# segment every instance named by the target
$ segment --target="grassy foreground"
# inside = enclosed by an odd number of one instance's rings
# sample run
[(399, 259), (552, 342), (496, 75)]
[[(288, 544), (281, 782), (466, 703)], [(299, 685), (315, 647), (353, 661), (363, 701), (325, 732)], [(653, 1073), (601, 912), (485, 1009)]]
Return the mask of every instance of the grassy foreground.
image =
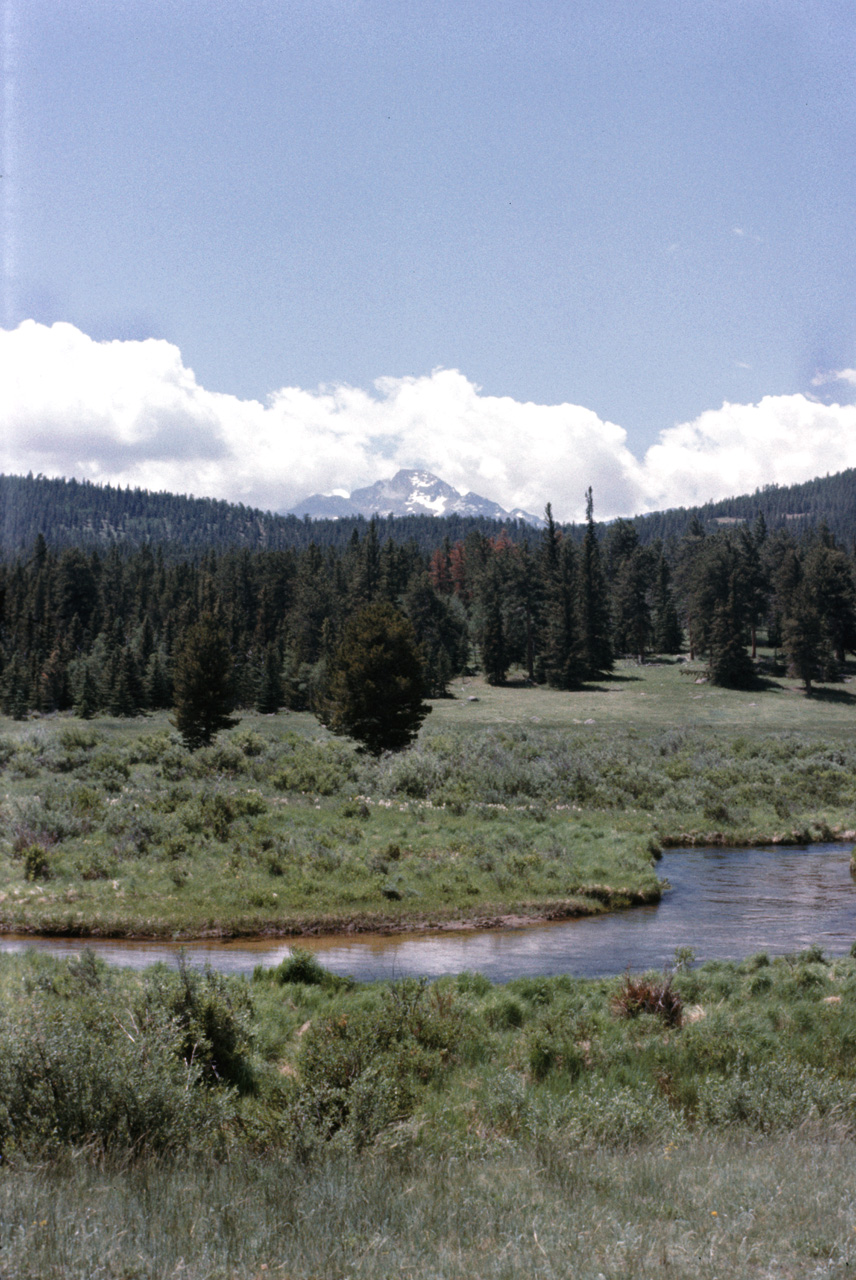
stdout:
[(0, 961), (0, 1272), (5, 1278), (186, 1277), (190, 1280), (262, 1277), (570, 1277), (639, 1280), (655, 1276), (686, 1278), (848, 1276), (856, 1270), (856, 1211), (852, 1174), (856, 1143), (856, 961), (809, 952), (712, 965), (630, 980), (523, 979), (499, 988), (473, 973), (429, 985), (411, 982), (351, 988), (301, 955), (251, 980), (165, 967), (138, 974), (110, 969), (90, 956), (59, 963), (40, 954)]
[(711, 688), (690, 664), (664, 663), (643, 667), (627, 664), (600, 688), (572, 694), (518, 687), (495, 689), (471, 680), (450, 700), (437, 703), (414, 748), (376, 761), (324, 733), (310, 715), (251, 716), (205, 751), (187, 752), (163, 716), (128, 722), (54, 717), (24, 724), (0, 723), (0, 929), (91, 936), (191, 937), (406, 928), (454, 923), (497, 924), (511, 916), (554, 918), (656, 900), (660, 890), (651, 860), (661, 846), (691, 843), (794, 843), (856, 836), (856, 750), (853, 698), (846, 685), (824, 688), (810, 700), (785, 681), (771, 679), (753, 694)]

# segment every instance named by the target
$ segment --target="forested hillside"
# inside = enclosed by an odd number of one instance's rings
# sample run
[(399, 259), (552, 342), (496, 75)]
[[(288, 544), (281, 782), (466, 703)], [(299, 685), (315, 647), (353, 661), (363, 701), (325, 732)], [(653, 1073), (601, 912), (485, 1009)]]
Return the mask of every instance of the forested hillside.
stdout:
[(770, 533), (762, 516), (752, 524), (707, 531), (697, 519), (677, 541), (643, 543), (633, 522), (618, 521), (598, 531), (589, 490), (587, 521), (576, 538), (551, 520), (532, 542), (515, 543), (504, 529), (489, 537), (477, 527), (427, 553), (416, 541), (381, 540), (386, 521), (372, 521), (354, 529), (346, 545), (258, 550), (228, 548), (178, 556), (176, 548), (111, 546), (106, 550), (50, 546), (40, 534), (26, 552), (0, 565), (0, 707), (11, 716), (73, 707), (84, 717), (103, 710), (119, 716), (172, 705), (174, 661), (190, 628), (207, 619), (221, 634), (228, 654), (233, 702), (271, 713), (282, 706), (316, 710), (324, 700), (329, 660), (337, 653), (349, 620), (367, 604), (386, 603), (409, 618), (422, 655), (425, 696), (440, 697), (458, 671), (479, 668), (491, 684), (502, 684), (514, 667), (532, 681), (570, 690), (610, 673), (617, 655), (644, 659), (650, 652), (704, 656), (713, 682), (746, 687), (758, 678), (753, 662), (758, 634), (779, 651), (810, 692), (813, 681), (835, 679), (856, 645), (854, 558), (823, 525), (797, 539), (788, 526)]
[[(355, 531), (363, 535), (369, 523), (363, 516), (314, 521), (279, 515), (220, 500), (103, 486), (84, 481), (0, 475), (0, 552), (6, 559), (27, 551), (40, 533), (52, 548), (76, 547), (105, 549), (115, 545), (131, 548), (160, 545), (167, 560), (197, 556), (206, 550), (242, 547), (252, 550), (304, 549), (309, 546), (345, 548)], [(520, 521), (503, 523), (482, 517), (452, 515), (441, 519), (430, 516), (384, 517), (377, 522), (379, 541), (415, 542), (423, 551), (431, 551), (447, 537), (456, 541), (475, 528), (491, 536), (504, 527), (515, 542), (532, 535), (532, 528)]]
[[(27, 551), (40, 533), (56, 551), (71, 546), (105, 549), (117, 544), (130, 548), (160, 545), (167, 560), (197, 557), (208, 549), (303, 550), (313, 543), (320, 548), (346, 549), (355, 531), (362, 538), (369, 522), (361, 517), (309, 521), (292, 516), (281, 516), (225, 501), (110, 487), (72, 480), (0, 475), (0, 554), (8, 560)], [(797, 535), (822, 521), (839, 542), (849, 547), (856, 543), (856, 468), (790, 487), (770, 486), (751, 495), (740, 496), (694, 508), (678, 508), (636, 517), (632, 521), (643, 544), (680, 539), (695, 520), (711, 531), (732, 523), (752, 522), (762, 514), (770, 533), (785, 527)], [(413, 543), (426, 555), (448, 542), (463, 541), (473, 530), (492, 538), (502, 531), (514, 544), (537, 541), (538, 534), (526, 523), (456, 515), (438, 516), (381, 517), (376, 523), (379, 542)], [(564, 532), (580, 543), (584, 534), (584, 525), (567, 525)]]
[(730, 523), (751, 522), (762, 514), (769, 530), (787, 527), (797, 534), (823, 521), (838, 540), (848, 545), (856, 543), (856, 469), (851, 469), (796, 485), (783, 487), (771, 485), (752, 494), (734, 497), (692, 508), (678, 508), (636, 517), (633, 522), (643, 542), (681, 537), (696, 518), (706, 527)]

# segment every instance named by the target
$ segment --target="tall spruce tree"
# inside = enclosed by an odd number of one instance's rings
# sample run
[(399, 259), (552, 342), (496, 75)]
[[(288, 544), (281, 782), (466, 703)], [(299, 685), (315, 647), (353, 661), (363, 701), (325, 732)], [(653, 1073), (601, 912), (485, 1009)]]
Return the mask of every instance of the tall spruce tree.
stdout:
[(542, 596), (540, 604), (541, 634), (540, 672), (547, 683), (556, 688), (571, 689), (579, 687), (586, 673), (581, 650), (577, 609), (577, 557), (572, 541), (562, 536), (553, 519), (551, 505), (547, 504), (545, 515), (545, 526), (542, 536), (539, 556)]
[(174, 663), (174, 717), (172, 722), (181, 734), (186, 745), (193, 750), (210, 743), (219, 730), (233, 727), (238, 721), (230, 716), (234, 704), (231, 682), (231, 658), (223, 630), (209, 613), (185, 631)]
[(613, 661), (607, 585), (603, 569), (599, 542), (593, 516), (593, 494), (590, 486), (586, 493), (586, 528), (580, 557), (579, 588), (581, 646), (587, 679), (612, 671)]
[(671, 586), (671, 577), (669, 566), (660, 543), (655, 567), (653, 595), (654, 617), (653, 647), (657, 653), (674, 654), (680, 653), (683, 642), (683, 635)]
[(360, 609), (345, 626), (340, 644), (330, 659), (324, 696), (316, 714), (331, 731), (354, 738), (374, 755), (403, 749), (412, 742), (431, 707), (422, 701), (425, 679), (421, 658), (411, 622), (389, 603), (377, 602)]
[(479, 580), (476, 595), (476, 606), (478, 637), (482, 666), (487, 682), (492, 685), (500, 685), (505, 682), (509, 665), (504, 626), (502, 585), (497, 564), (492, 557)]

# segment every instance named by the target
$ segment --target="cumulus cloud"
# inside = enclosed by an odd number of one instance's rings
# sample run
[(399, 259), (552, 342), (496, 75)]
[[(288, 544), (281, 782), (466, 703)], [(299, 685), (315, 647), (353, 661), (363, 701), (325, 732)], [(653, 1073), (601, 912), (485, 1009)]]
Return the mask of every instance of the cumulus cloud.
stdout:
[(838, 371), (826, 372), (819, 372), (812, 379), (812, 386), (823, 386), (836, 383), (842, 383), (853, 386), (856, 385), (856, 370), (850, 368), (846, 368)]
[(790, 483), (856, 464), (856, 407), (819, 404), (800, 396), (767, 397), (756, 405), (729, 405), (664, 431), (641, 460), (629, 449), (625, 429), (576, 404), (544, 405), (485, 395), (458, 370), (441, 369), (423, 377), (379, 378), (371, 390), (339, 385), (311, 390), (284, 386), (263, 403), (209, 391), (200, 385), (175, 346), (162, 340), (96, 342), (70, 324), (43, 326), (28, 320), (13, 331), (0, 331), (0, 469), (8, 473), (32, 472), (225, 498), (276, 510), (288, 508), (310, 493), (348, 490), (391, 475), (400, 467), (421, 467), (433, 471), (463, 492), (469, 488), (504, 505), (540, 512), (548, 499), (561, 520), (581, 517), (586, 486), (593, 485), (599, 518), (691, 503), (749, 490), (768, 483)]

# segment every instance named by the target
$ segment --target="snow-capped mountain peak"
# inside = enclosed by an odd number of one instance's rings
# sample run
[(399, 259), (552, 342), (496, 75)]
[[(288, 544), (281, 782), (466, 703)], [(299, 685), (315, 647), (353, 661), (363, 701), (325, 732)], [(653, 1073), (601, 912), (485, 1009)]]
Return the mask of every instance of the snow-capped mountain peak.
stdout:
[(520, 510), (509, 512), (496, 503), (471, 492), (462, 494), (433, 473), (416, 469), (401, 469), (392, 478), (352, 491), (350, 496), (314, 494), (292, 508), (290, 514), (315, 518), (339, 518), (350, 515), (392, 515), (396, 516), (417, 515), (445, 516), (454, 513), (502, 520), (519, 519), (536, 526), (543, 524), (539, 518)]

